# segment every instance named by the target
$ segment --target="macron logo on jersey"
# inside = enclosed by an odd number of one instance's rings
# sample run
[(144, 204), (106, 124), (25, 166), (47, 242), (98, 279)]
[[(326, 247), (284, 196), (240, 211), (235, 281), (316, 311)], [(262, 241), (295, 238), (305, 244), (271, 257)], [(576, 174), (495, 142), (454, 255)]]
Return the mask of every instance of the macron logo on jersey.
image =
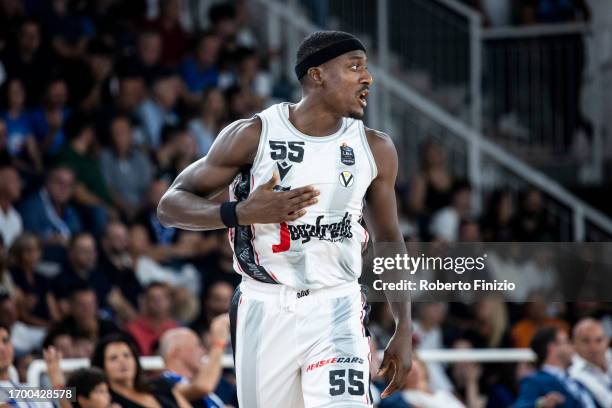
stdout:
[(294, 241), (302, 239), (302, 243), (307, 243), (313, 238), (325, 241), (336, 242), (341, 242), (346, 238), (352, 238), (351, 221), (352, 215), (346, 212), (341, 221), (333, 223), (325, 224), (321, 223), (325, 215), (321, 215), (317, 217), (315, 225), (310, 224), (288, 225), (291, 240)]

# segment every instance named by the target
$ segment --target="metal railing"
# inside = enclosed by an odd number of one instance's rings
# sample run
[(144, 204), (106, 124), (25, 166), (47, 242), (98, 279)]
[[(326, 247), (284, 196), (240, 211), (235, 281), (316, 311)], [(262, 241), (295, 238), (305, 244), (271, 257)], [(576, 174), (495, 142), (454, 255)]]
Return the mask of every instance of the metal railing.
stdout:
[[(481, 202), (486, 193), (502, 185), (517, 190), (532, 186), (543, 192), (548, 200), (546, 207), (557, 220), (561, 228), (561, 240), (609, 240), (612, 235), (612, 220), (568, 191), (554, 180), (527, 164), (493, 142), (436, 103), (382, 66), (377, 61), (368, 63), (376, 80), (370, 96), (366, 120), (370, 126), (384, 130), (393, 137), (400, 156), (400, 178), (405, 180), (417, 169), (419, 145), (426, 138), (434, 137), (442, 141), (450, 151), (451, 167), (455, 174), (466, 176), (474, 187)], [(296, 8), (297, 0), (293, 0), (293, 6), (273, 0), (257, 0), (261, 21), (260, 27), (267, 27), (263, 38), (271, 48), (283, 50), (283, 59), (275, 69), (297, 85), (292, 71), (297, 48), (301, 39), (308, 34), (319, 29)], [(378, 58), (384, 57), (384, 46), (378, 45)], [(378, 35), (381, 45), (385, 40), (384, 35)], [(385, 13), (378, 13), (377, 18), (382, 20)], [(378, 5), (388, 0), (379, 0)], [(381, 20), (376, 28), (381, 29)]]
[[(612, 58), (605, 56), (605, 45), (600, 38), (611, 30), (602, 27), (592, 28), (589, 24), (573, 23), (483, 29), (480, 14), (457, 0), (333, 0), (293, 0), (320, 25), (357, 33), (368, 41), (380, 67), (398, 77), (446, 110), (478, 130), (484, 130), (483, 135), (511, 150), (524, 159), (545, 169), (556, 177), (578, 182), (601, 182), (603, 174), (604, 135), (606, 122), (602, 110), (606, 96), (602, 91), (602, 70), (612, 63)], [(585, 49), (592, 49), (589, 67), (585, 65)], [(583, 89), (590, 93), (581, 98)]]
[[(535, 360), (535, 354), (529, 349), (500, 349), (493, 348), (489, 349), (450, 349), (428, 350), (417, 350), (416, 352), (419, 358), (426, 362), (445, 362), (449, 363), (464, 362), (497, 363), (530, 362)], [(41, 383), (41, 377), (46, 371), (46, 364), (44, 360), (39, 359), (31, 362), (28, 368), (27, 375), (27, 384), (32, 387), (39, 387)], [(165, 365), (163, 359), (158, 356), (149, 356), (147, 357), (140, 357), (140, 364), (145, 371), (154, 371), (163, 370)], [(60, 362), (60, 369), (65, 372), (69, 372), (80, 368), (89, 367), (89, 359), (83, 358), (76, 359), (62, 359)], [(224, 355), (222, 361), (223, 368), (234, 368), (232, 355)], [(379, 351), (381, 358), (383, 351)]]

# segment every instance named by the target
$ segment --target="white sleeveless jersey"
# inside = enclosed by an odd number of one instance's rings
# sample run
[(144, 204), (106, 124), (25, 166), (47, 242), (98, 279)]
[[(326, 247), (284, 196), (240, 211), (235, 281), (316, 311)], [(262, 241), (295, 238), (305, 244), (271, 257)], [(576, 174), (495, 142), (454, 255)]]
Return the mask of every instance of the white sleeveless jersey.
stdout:
[(297, 130), (289, 121), (289, 103), (282, 103), (270, 107), (257, 115), (261, 119), (262, 127), (257, 153), (252, 166), (242, 170), (230, 187), (230, 195), (233, 200), (243, 200), (255, 189), (269, 180), (275, 170), (279, 173), (281, 181), (276, 190), (287, 190), (313, 184), (320, 192), (318, 203), (307, 208), (304, 216), (293, 222), (278, 224), (257, 224), (232, 228), (229, 232), (230, 242), (234, 251), (234, 269), (242, 275), (264, 282), (282, 284), (297, 289), (318, 289), (356, 281), (360, 275), (362, 266), (362, 250), (367, 243), (368, 234), (361, 224), (363, 204), (366, 191), (377, 173), (375, 162), (367, 141), (362, 121), (344, 117), (341, 127), (335, 134), (323, 137), (308, 136)]

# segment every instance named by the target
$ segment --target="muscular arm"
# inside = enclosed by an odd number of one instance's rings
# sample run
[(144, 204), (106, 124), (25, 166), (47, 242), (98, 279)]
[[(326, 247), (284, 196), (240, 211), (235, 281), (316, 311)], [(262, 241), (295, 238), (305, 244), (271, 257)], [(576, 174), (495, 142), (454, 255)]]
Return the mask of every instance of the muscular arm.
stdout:
[[(385, 243), (394, 243), (393, 252), (404, 253), (406, 249), (401, 232), (399, 228), (395, 190), (395, 184), (398, 166), (397, 152), (389, 136), (377, 131), (367, 130), (368, 141), (376, 162), (378, 174), (369, 187), (366, 199), (366, 221), (374, 242)], [(406, 302), (389, 302), (396, 325), (395, 333), (388, 345), (381, 366), (381, 373), (391, 382), (381, 396), (386, 397), (402, 386), (405, 374), (410, 370), (411, 360), (411, 329), (410, 300)]]
[(233, 123), (223, 130), (207, 156), (193, 163), (181, 172), (160, 201), (158, 208), (158, 217), (161, 223), (165, 225), (191, 230), (206, 230), (224, 228), (220, 215), (219, 205), (211, 200), (213, 195), (229, 185), (241, 168), (252, 163), (256, 152), (261, 130), (261, 121), (257, 118), (242, 120)]
[[(164, 225), (190, 230), (207, 230), (225, 228), (220, 215), (220, 205), (214, 198), (224, 188), (228, 186), (242, 167), (252, 164), (257, 151), (261, 129), (260, 118), (253, 118), (235, 122), (222, 131), (213, 145), (208, 155), (192, 164), (182, 171), (160, 201), (157, 212), (160, 222)], [(248, 199), (239, 203), (236, 207), (237, 218), (240, 225), (248, 225), (258, 223), (277, 223), (296, 220), (305, 214), (304, 208), (316, 203), (319, 192), (311, 186), (300, 187), (289, 191), (278, 192), (273, 189), (280, 181), (278, 173), (274, 173), (269, 181), (261, 185), (249, 195)]]

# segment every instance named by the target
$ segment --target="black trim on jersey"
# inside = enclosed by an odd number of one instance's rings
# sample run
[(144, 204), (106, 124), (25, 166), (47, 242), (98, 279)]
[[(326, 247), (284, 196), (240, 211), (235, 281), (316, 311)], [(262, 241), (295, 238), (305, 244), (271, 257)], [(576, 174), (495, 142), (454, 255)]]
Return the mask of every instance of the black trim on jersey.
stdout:
[(234, 360), (234, 366), (235, 364), (236, 344), (237, 322), (238, 307), (240, 303), (240, 299), (242, 295), (239, 285), (235, 290), (232, 299), (229, 312), (230, 324), (230, 334), (231, 338), (232, 352)]
[[(251, 225), (239, 226), (235, 227), (234, 246), (234, 254), (241, 268), (247, 275), (256, 280), (266, 283), (277, 284), (277, 283), (266, 270), (263, 266), (257, 264), (255, 257), (255, 252), (252, 243), (253, 235)], [(241, 169), (234, 182), (233, 191), (237, 201), (241, 201), (246, 200), (250, 192), (250, 167)]]

